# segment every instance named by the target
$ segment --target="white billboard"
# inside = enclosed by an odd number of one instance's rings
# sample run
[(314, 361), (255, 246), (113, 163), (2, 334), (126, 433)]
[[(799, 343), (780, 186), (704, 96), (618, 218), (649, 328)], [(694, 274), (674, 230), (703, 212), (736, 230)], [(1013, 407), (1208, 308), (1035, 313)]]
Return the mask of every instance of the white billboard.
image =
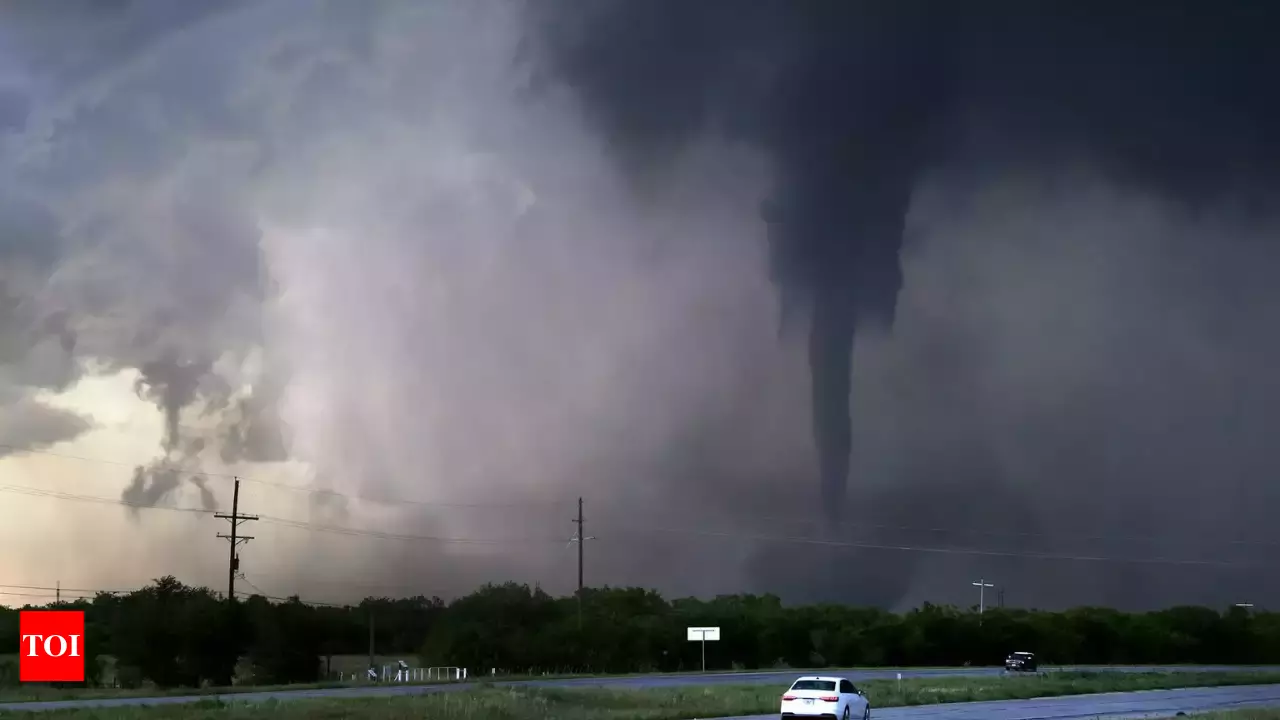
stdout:
[(687, 637), (688, 641), (720, 641), (720, 627), (687, 627)]

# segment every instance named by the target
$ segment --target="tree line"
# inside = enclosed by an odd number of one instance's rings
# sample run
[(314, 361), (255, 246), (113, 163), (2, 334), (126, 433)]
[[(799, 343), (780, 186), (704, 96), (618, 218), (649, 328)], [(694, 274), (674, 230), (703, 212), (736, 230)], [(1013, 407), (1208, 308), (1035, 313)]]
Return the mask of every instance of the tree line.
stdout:
[[(667, 600), (655, 591), (636, 588), (587, 589), (579, 596), (553, 597), (538, 589), (512, 583), (487, 586), (447, 603), (438, 598), (369, 598), (348, 607), (308, 604), (295, 597), (280, 601), (257, 596), (229, 603), (209, 588), (188, 586), (168, 576), (127, 594), (102, 593), (91, 599), (51, 604), (48, 609), (82, 609), (86, 614), (87, 684), (102, 683), (107, 662), (114, 668), (107, 683), (127, 686), (194, 687), (204, 685), (303, 683), (325, 679), (327, 662), (335, 655), (362, 655), (370, 652), (371, 622), (374, 651), (380, 656), (399, 655), (427, 666), (466, 666), (471, 674), (614, 673), (692, 670), (700, 667), (700, 644), (687, 641), (686, 626), (719, 626), (722, 640), (706, 643), (707, 668), (740, 669), (836, 666), (995, 665), (1014, 649), (1036, 652), (1044, 664), (1280, 663), (1280, 614), (1242, 608), (1177, 607), (1139, 614), (1089, 606), (1060, 612), (998, 608), (984, 611), (928, 604), (905, 613), (840, 605), (786, 606), (775, 596), (738, 595)], [(18, 610), (0, 607), (0, 647), (19, 648)], [(0, 682), (16, 682), (16, 665), (0, 665)]]

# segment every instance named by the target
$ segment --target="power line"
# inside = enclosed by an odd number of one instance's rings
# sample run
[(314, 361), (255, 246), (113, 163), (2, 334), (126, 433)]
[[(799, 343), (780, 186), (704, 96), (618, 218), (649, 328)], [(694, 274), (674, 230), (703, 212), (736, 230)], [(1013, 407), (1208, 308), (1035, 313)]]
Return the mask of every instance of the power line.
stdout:
[[(16, 592), (0, 591), (0, 597), (20, 597), (39, 598), (49, 600), (53, 600), (59, 596), (55, 593), (34, 593)], [(70, 595), (74, 600), (88, 599), (92, 599), (96, 596), (90, 595)]]
[[(40, 586), (9, 584), (0, 584), (0, 596), (14, 596), (56, 598), (57, 586)], [(133, 590), (118, 590), (79, 588), (60, 588), (63, 594), (71, 593), (73, 597), (78, 597), (84, 599), (94, 599), (99, 594), (116, 595), (127, 594), (145, 589), (147, 585)], [(256, 593), (265, 598), (278, 601), (286, 601), (290, 598), (268, 595), (241, 574), (240, 579), (256, 591)], [(325, 605), (331, 605), (338, 608), (344, 606), (311, 601), (303, 601), (308, 604)], [(22, 591), (35, 590), (48, 591), (36, 593), (23, 592)], [(8, 588), (17, 589), (11, 593)], [(242, 596), (246, 593), (237, 593)]]
[(303, 604), (308, 605), (324, 607), (343, 608), (351, 608), (355, 605), (347, 604), (339, 604), (316, 601), (302, 600), (299, 596), (284, 597), (269, 595), (253, 584), (249, 580), (245, 579), (246, 583), (255, 590), (257, 595), (266, 599), (278, 602), (289, 602), (295, 600)]
[[(1255, 566), (1239, 563), (1153, 558), (1115, 558), (1078, 554), (1042, 553), (927, 547), (904, 544), (840, 541), (790, 536), (779, 537), (753, 533), (727, 532), (662, 527), (639, 530), (645, 532), (692, 534), (715, 537), (749, 539), (757, 541), (828, 545), (857, 548), (1003, 557), (1016, 557), (1057, 560), (1215, 566), (1245, 568)], [(480, 545), (524, 544), (530, 542), (559, 542), (551, 539), (538, 538), (482, 539), (402, 534), (326, 525), (260, 514), (263, 523), (315, 532), (400, 541)], [(141, 510), (160, 510), (209, 515), (215, 514), (213, 510), (176, 506), (148, 505), (113, 499), (22, 486), (0, 485), (0, 491), (78, 501), (124, 506)], [(1070, 537), (1040, 533), (1008, 533), (976, 531), (970, 534), (1066, 540)], [(1280, 544), (1271, 542), (1233, 541), (1237, 545), (1270, 546)], [(861, 527), (922, 530), (904, 526), (862, 525)], [(933, 532), (967, 532), (941, 528), (926, 528)], [(625, 525), (613, 525), (612, 530), (636, 530)], [(1106, 540), (1108, 536), (1088, 536)], [(845, 527), (860, 527), (856, 523)], [(1115, 536), (1120, 541), (1127, 536)]]
[[(318, 585), (341, 588), (359, 588), (375, 590), (392, 590), (409, 593), (406, 597), (419, 597), (430, 598), (429, 594), (423, 591), (419, 584), (411, 584), (333, 580), (322, 578), (307, 578), (305, 584), (310, 585)], [(287, 573), (257, 573), (255, 577), (291, 575)], [(241, 579), (245, 579), (242, 574)]]
[[(49, 599), (57, 597), (56, 588), (51, 587), (12, 585), (0, 585), (0, 588), (21, 588), (47, 590), (51, 592), (35, 593), (0, 590), (0, 597), (10, 596)], [(125, 594), (145, 589), (145, 587), (133, 591), (117, 590), (81, 590), (82, 594), (73, 593), (69, 596), (75, 599), (93, 600), (100, 594)], [(292, 598), (269, 595), (262, 591), (246, 579), (241, 577), (243, 581), (255, 590), (257, 595), (269, 600), (277, 602), (288, 602)], [(298, 599), (304, 604), (339, 608), (352, 607), (349, 605), (345, 605)], [(68, 595), (68, 588), (62, 588), (63, 595)], [(251, 595), (241, 592), (237, 595), (243, 597)]]
[(435, 542), (451, 544), (482, 545), (498, 545), (507, 546), (515, 544), (527, 544), (531, 542), (558, 543), (559, 539), (545, 538), (468, 538), (392, 533), (318, 524), (260, 515), (261, 521), (268, 524), (316, 532), (363, 537), (386, 540), (422, 542)]
[[(837, 530), (854, 529), (883, 530), (922, 533), (984, 536), (1001, 538), (1034, 539), (1165, 543), (1180, 538), (1175, 536), (1120, 534), (1088, 534), (1008, 531), (967, 528), (952, 528), (940, 526), (918, 526), (853, 522), (843, 519), (837, 523)], [(820, 522), (813, 518), (804, 518), (796, 516), (753, 515), (733, 515), (733, 520), (759, 523), (763, 525), (777, 525), (781, 523), (789, 523), (797, 525), (817, 526)], [(1280, 540), (1235, 539), (1213, 539), (1217, 543), (1245, 546), (1280, 547)], [(634, 515), (634, 508), (622, 509), (624, 515)]]
[(332, 497), (384, 505), (403, 505), (457, 509), (528, 509), (532, 507), (553, 507), (569, 505), (568, 501), (549, 501), (542, 503), (451, 502), (394, 498), (381, 498), (340, 492), (335, 490), (299, 486), (286, 483), (265, 480), (237, 474), (195, 470), (169, 464), (150, 465), (144, 462), (125, 462), (22, 447), (0, 443), (0, 450), (6, 450), (13, 455), (24, 454), (37, 455), (126, 468), (145, 466), (155, 467), (181, 474), (214, 479), (234, 480), (238, 479), (250, 483), (317, 496)]
[(164, 510), (178, 512), (211, 515), (215, 511), (206, 509), (169, 506), (148, 505), (115, 498), (105, 498), (99, 497), (26, 486), (0, 485), (0, 492), (10, 492), (32, 496), (122, 506), (141, 510), (146, 509)]
[[(114, 594), (130, 592), (126, 590), (110, 590), (79, 588), (69, 588), (53, 586), (40, 586), (0, 584), (0, 588), (14, 588), (20, 590), (37, 590), (52, 591), (56, 594), (60, 588), (61, 592), (98, 594), (99, 593)], [(4, 591), (0, 589), (0, 594), (11, 594)]]
[[(480, 545), (498, 545), (527, 544), (531, 542), (559, 543), (559, 539), (545, 538), (497, 538), (491, 539), (450, 537), (392, 533), (329, 525), (321, 525), (304, 521), (259, 514), (258, 519), (263, 523), (308, 531), (387, 540)], [(158, 510), (212, 516), (217, 516), (216, 511), (210, 509), (162, 505), (148, 505), (115, 499), (20, 486), (0, 485), (0, 492), (13, 492), (39, 497), (121, 506), (139, 510)]]
[(255, 591), (256, 593), (265, 597), (267, 594), (260, 589), (250, 581), (242, 573), (239, 578), (247, 585)]
[(1219, 561), (1169, 558), (1127, 558), (1100, 556), (989, 550), (974, 548), (935, 547), (833, 540), (807, 537), (775, 536), (749, 533), (708, 531), (682, 528), (625, 526), (616, 526), (611, 529), (643, 533), (668, 533), (737, 540), (747, 540), (838, 548), (861, 549), (938, 554), (1087, 562), (1110, 562), (1130, 564), (1154, 564), (1188, 566), (1220, 567), (1238, 569), (1275, 569), (1274, 566)]
[[(1275, 569), (1270, 566), (1235, 562), (1157, 557), (1153, 558), (1115, 557), (1096, 555), (989, 550), (977, 548), (936, 547), (918, 545), (846, 541), (800, 536), (777, 536), (757, 533), (716, 531), (667, 527), (624, 525), (610, 525), (610, 530), (626, 532), (690, 535), (734, 540), (891, 551), (1064, 561), (1216, 567), (1239, 569)], [(316, 524), (303, 521), (260, 515), (260, 520), (265, 523), (309, 531), (388, 540), (479, 545), (527, 544), (531, 542), (561, 542), (553, 539), (509, 538), (484, 539), (401, 534)], [(163, 510), (196, 514), (213, 515), (215, 511), (198, 508), (170, 506), (150, 506), (114, 499), (19, 486), (0, 485), (0, 490), (57, 499), (126, 506), (141, 510)]]
[[(845, 541), (799, 536), (776, 536), (753, 533), (712, 531), (682, 528), (623, 525), (613, 525), (610, 530), (626, 532), (692, 535), (713, 538), (829, 547), (942, 554), (1066, 561), (1218, 567), (1241, 569), (1274, 569), (1269, 566), (1246, 563), (1170, 558), (1134, 558), (1093, 555), (988, 550), (976, 548), (936, 547), (914, 545)], [(316, 524), (282, 518), (260, 515), (261, 522), (310, 531), (391, 540), (486, 545), (528, 544), (532, 539), (484, 539), (398, 534)], [(11, 486), (0, 486), (0, 491), (16, 491), (53, 498), (119, 505), (141, 509), (162, 510), (211, 515), (213, 511), (195, 508), (141, 505), (120, 500)]]
[[(403, 505), (455, 509), (529, 509), (535, 507), (561, 507), (571, 504), (566, 500), (535, 503), (454, 502), (372, 497), (318, 488), (304, 487), (233, 474), (187, 469), (172, 465), (159, 465), (165, 469), (187, 475), (219, 479), (239, 480), (269, 487), (324, 497), (332, 497), (391, 506)], [(1166, 536), (1123, 534), (1084, 534), (1007, 531), (933, 526), (918, 526), (852, 522), (842, 521), (839, 528), (996, 537), (1005, 538), (1067, 540), (1165, 543), (1177, 538)], [(130, 463), (22, 447), (0, 443), (0, 449), (16, 454), (32, 454), (114, 466), (134, 468), (146, 463)], [(740, 516), (733, 519), (767, 525), (783, 523), (814, 525), (814, 519), (794, 516), (760, 515)], [(1280, 540), (1225, 538), (1213, 540), (1218, 543), (1241, 546), (1280, 547)], [(422, 538), (392, 536), (385, 539), (418, 539), (447, 542), (455, 541), (450, 539)], [(208, 513), (212, 511), (187, 508), (183, 512)], [(119, 504), (125, 503), (99, 498), (92, 501)], [(140, 509), (161, 506), (131, 505)], [(620, 508), (625, 513), (632, 514), (633, 508)], [(323, 532), (347, 532), (340, 530), (316, 530)], [(33, 494), (33, 488), (20, 491)], [(0, 490), (8, 490), (10, 486), (0, 486)], [(380, 533), (371, 533), (370, 537), (378, 537)], [(281, 520), (291, 524), (295, 521)]]

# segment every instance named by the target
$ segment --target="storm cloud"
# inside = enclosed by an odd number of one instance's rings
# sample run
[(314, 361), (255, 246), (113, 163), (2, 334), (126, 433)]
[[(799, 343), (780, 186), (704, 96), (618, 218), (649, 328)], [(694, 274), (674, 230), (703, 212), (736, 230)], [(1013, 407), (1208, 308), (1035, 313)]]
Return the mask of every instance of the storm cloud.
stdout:
[(80, 414), (64, 409), (52, 407), (28, 395), (6, 401), (0, 394), (0, 456), (32, 450), (39, 450), (77, 437), (92, 428), (92, 422)]
[[(64, 390), (82, 376), (126, 372), (165, 419), (155, 457), (121, 493), (130, 504), (154, 504), (196, 478), (203, 508), (230, 504), (225, 476), (289, 472), (309, 489), (346, 495), (344, 525), (453, 540), (399, 549), (369, 536), (291, 545), (279, 560), (303, 593), (335, 577), (379, 581), (420, 574), (444, 595), (486, 580), (516, 579), (568, 590), (575, 574), (565, 545), (574, 498), (587, 498), (590, 583), (653, 585), (671, 593), (755, 590), (883, 604), (962, 600), (972, 576), (996, 577), (1016, 604), (1224, 602), (1275, 590), (1261, 571), (1220, 565), (1265, 561), (1279, 459), (1267, 437), (1279, 405), (1275, 217), (1276, 108), (1261, 84), (1278, 66), (1257, 10), (1177, 2), (1143, 10), (1082, 4), (752, 3), (654, 1), (337, 3), (285, 0), (214, 5), (133, 2), (6, 5), (0, 40), (0, 391)], [(327, 523), (324, 504), (281, 491), (279, 515)], [(857, 567), (854, 585), (827, 582), (832, 567)], [(168, 548), (171, 565), (209, 548)]]

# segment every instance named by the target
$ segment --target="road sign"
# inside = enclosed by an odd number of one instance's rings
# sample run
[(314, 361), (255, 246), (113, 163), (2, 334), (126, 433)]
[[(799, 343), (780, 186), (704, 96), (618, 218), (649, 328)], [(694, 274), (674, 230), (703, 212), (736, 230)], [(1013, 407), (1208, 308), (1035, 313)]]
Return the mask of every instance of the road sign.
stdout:
[(688, 641), (720, 641), (720, 627), (687, 627), (687, 637)]
[(687, 639), (690, 641), (699, 641), (701, 645), (702, 670), (704, 673), (706, 669), (705, 656), (705, 646), (707, 641), (716, 641), (720, 640), (720, 627), (687, 627)]

